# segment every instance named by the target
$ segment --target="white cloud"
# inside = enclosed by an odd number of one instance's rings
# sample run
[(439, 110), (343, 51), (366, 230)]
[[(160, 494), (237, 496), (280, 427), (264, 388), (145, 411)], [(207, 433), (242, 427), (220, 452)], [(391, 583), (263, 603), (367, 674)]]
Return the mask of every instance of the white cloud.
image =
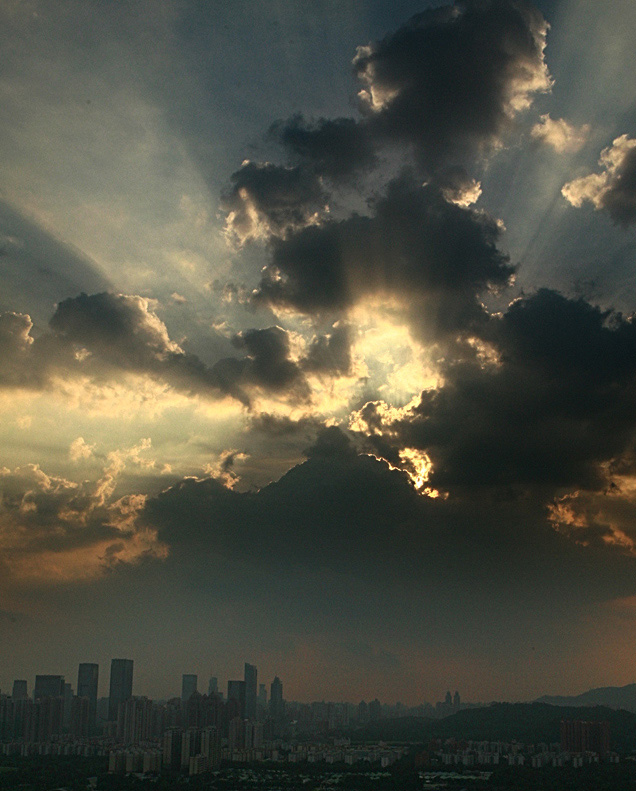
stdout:
[(589, 123), (577, 128), (563, 119), (552, 119), (549, 114), (541, 116), (540, 121), (532, 128), (531, 133), (532, 138), (552, 147), (559, 153), (572, 153), (580, 150), (588, 138), (590, 130)]
[(574, 180), (564, 185), (562, 189), (563, 196), (574, 206), (578, 208), (586, 201), (592, 202), (596, 210), (606, 208), (608, 198), (617, 185), (621, 169), (629, 153), (636, 148), (636, 139), (630, 138), (625, 134), (613, 140), (612, 146), (606, 148), (600, 153), (599, 164), (604, 169), (599, 173), (593, 173)]

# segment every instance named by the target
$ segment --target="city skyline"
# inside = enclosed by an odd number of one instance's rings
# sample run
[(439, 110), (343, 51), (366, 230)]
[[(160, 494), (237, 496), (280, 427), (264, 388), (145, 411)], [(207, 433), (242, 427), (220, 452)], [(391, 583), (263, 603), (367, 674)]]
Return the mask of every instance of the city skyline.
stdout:
[[(199, 689), (199, 675), (187, 673), (181, 674), (180, 693), (173, 689), (172, 694), (160, 695), (135, 690), (135, 670), (134, 659), (110, 659), (111, 670), (107, 682), (103, 673), (100, 689), (99, 684), (99, 664), (83, 662), (79, 664), (77, 673), (78, 685), (72, 689), (74, 696), (91, 698), (94, 692), (95, 704), (99, 700), (107, 701), (111, 698), (116, 698), (116, 707), (130, 698), (149, 698), (153, 700), (171, 700), (179, 698), (184, 705), (193, 694), (219, 695), (226, 702), (239, 691), (237, 686), (232, 692), (232, 685), (241, 685), (241, 696), (244, 709), (242, 713), (246, 719), (255, 719), (257, 709), (248, 710), (247, 705), (247, 678), (251, 672), (257, 673), (257, 666), (245, 663), (245, 680), (238, 681), (228, 678), (224, 689), (218, 685), (218, 676), (208, 676), (210, 682), (206, 685), (201, 678), (201, 685), (208, 690)], [(7, 695), (15, 700), (25, 697), (36, 699), (36, 691), (40, 684), (40, 697), (63, 697), (65, 686), (73, 686), (65, 681), (67, 675), (61, 674), (56, 675), (37, 673), (33, 685), (25, 678), (15, 679), (4, 687), (0, 684), (0, 694)], [(284, 702), (283, 685), (278, 673), (266, 683), (259, 683), (256, 704), (263, 705), (263, 699), (269, 711), (272, 705), (279, 716)], [(444, 695), (438, 695), (450, 707), (459, 708), (460, 697), (456, 689), (453, 696), (448, 689)], [(109, 718), (116, 719), (112, 711), (109, 703), (108, 710)], [(343, 701), (356, 705), (362, 701), (351, 700)], [(382, 701), (391, 705), (402, 701)], [(419, 700), (414, 705), (430, 702)], [(322, 700), (326, 700), (328, 696), (323, 695)]]
[[(134, 687), (141, 694), (180, 694), (185, 674), (205, 693), (211, 676), (234, 681), (239, 705), (253, 712), (260, 682), (279, 676), (295, 700), (439, 700), (458, 689), (467, 700), (523, 700), (633, 682), (636, 650), (636, 324), (636, 4), (631, 0), (366, 0), (268, 1), (128, 0), (120, 2), (8, 0), (0, 5), (3, 111), (0, 126), (0, 688), (10, 690), (15, 679), (60, 672), (74, 686), (80, 663), (99, 664), (102, 691), (114, 656), (134, 661)], [(131, 695), (123, 664), (114, 700)]]

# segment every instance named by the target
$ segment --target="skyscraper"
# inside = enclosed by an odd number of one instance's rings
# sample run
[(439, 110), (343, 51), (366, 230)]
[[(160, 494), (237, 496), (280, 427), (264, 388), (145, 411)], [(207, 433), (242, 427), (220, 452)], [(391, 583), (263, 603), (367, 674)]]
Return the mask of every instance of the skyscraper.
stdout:
[(133, 678), (133, 660), (127, 659), (112, 659), (111, 664), (109, 698), (109, 721), (116, 721), (118, 716), (119, 704), (124, 702), (131, 698), (132, 694)]
[(242, 720), (245, 716), (245, 690), (246, 686), (244, 680), (228, 680), (228, 705), (233, 700), (236, 704), (237, 714)]
[(71, 706), (74, 695), (72, 687), (70, 683), (64, 683), (63, 692), (63, 726), (66, 730), (70, 727), (71, 717)]
[(88, 698), (89, 702), (89, 712), (88, 717), (89, 731), (95, 730), (96, 724), (98, 682), (99, 668), (98, 664), (90, 663), (80, 663), (78, 671), (77, 696)]
[(64, 691), (64, 676), (56, 675), (35, 675), (34, 698), (35, 700), (46, 697), (53, 697), (51, 698), (63, 697)]
[(257, 668), (253, 665), (245, 663), (244, 668), (245, 696), (245, 716), (250, 719), (255, 719), (257, 714)]
[(271, 685), (270, 690), (270, 700), (269, 705), (270, 715), (274, 721), (278, 723), (283, 719), (284, 713), (283, 688), (281, 680), (276, 676)]
[(182, 677), (182, 694), (181, 692), (182, 703), (186, 703), (195, 692), (197, 692), (198, 678), (196, 674), (183, 674)]
[(208, 696), (214, 695), (218, 694), (218, 677), (211, 677), (209, 681), (208, 690)]

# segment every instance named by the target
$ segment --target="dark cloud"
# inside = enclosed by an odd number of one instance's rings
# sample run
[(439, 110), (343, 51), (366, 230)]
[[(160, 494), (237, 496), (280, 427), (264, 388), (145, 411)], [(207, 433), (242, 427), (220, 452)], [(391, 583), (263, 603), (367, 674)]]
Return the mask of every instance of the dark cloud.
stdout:
[(286, 121), (275, 124), (270, 131), (297, 160), (310, 168), (319, 175), (323, 175), (336, 182), (348, 178), (354, 173), (370, 168), (377, 163), (373, 142), (367, 127), (350, 118), (324, 119), (311, 123), (299, 114)]
[(42, 334), (34, 339), (31, 334), (33, 326), (29, 316), (15, 313), (0, 313), (0, 386), (41, 389), (52, 386), (55, 377), (71, 378), (85, 376), (100, 380), (116, 377), (121, 372), (143, 374), (165, 382), (179, 390), (214, 398), (230, 395), (249, 406), (255, 390), (284, 394), (294, 401), (309, 400), (310, 392), (301, 366), (290, 358), (290, 346), (288, 333), (279, 327), (246, 330), (233, 337), (233, 345), (246, 353), (242, 358), (226, 357), (207, 367), (196, 355), (185, 351), (171, 339), (165, 325), (155, 312), (152, 301), (139, 296), (104, 292), (93, 295), (84, 294), (61, 301), (50, 321), (51, 332)]
[(294, 229), (305, 226), (325, 208), (326, 196), (319, 178), (313, 171), (301, 166), (282, 166), (269, 163), (258, 163), (246, 161), (232, 176), (232, 188), (222, 197), (221, 208), (227, 215), (227, 228), (241, 244), (249, 239), (266, 239), (272, 236), (284, 236)]
[(497, 491), (498, 496), (532, 496), (547, 504), (558, 492), (578, 489), (603, 490), (612, 474), (607, 466), (631, 451), (636, 434), (636, 328), (631, 320), (599, 309), (582, 300), (571, 300), (553, 291), (543, 290), (514, 302), (502, 318), (490, 323), (490, 356), (465, 362), (449, 362), (442, 369), (444, 386), (423, 393), (420, 404), (406, 417), (385, 421), (377, 406), (368, 405), (359, 413), (373, 442), (380, 448), (380, 438), (391, 447), (394, 461), (396, 450), (409, 446), (426, 452), (433, 463), (430, 485), (452, 492), (465, 487)]
[(252, 430), (263, 434), (278, 438), (289, 437), (293, 438), (298, 435), (314, 434), (322, 424), (318, 418), (310, 417), (305, 417), (295, 420), (287, 416), (274, 415), (264, 412), (252, 416), (249, 425)]
[(331, 333), (315, 337), (311, 342), (306, 356), (303, 362), (303, 368), (308, 371), (318, 373), (346, 375), (350, 372), (352, 367), (351, 346), (353, 331), (349, 325), (338, 322), (333, 328)]
[[(169, 543), (176, 554), (191, 553), (193, 548), (231, 558), (252, 556), (269, 561), (276, 557), (282, 565), (292, 562), (308, 565), (339, 564), (340, 553), (343, 568), (349, 566), (347, 556), (355, 544), (364, 555), (372, 557), (379, 541), (383, 544), (398, 531), (401, 523), (414, 515), (417, 501), (410, 497), (410, 485), (403, 473), (388, 471), (385, 464), (369, 457), (357, 457), (345, 436), (336, 427), (325, 431), (311, 450), (309, 461), (292, 469), (278, 481), (256, 492), (239, 493), (225, 489), (215, 478), (202, 481), (187, 480), (148, 502), (145, 517), (158, 528), (161, 538)], [(190, 515), (186, 525), (182, 518), (185, 509)]]
[(170, 340), (166, 327), (153, 311), (150, 301), (142, 297), (103, 292), (95, 295), (84, 294), (60, 302), (50, 322), (51, 329), (60, 337), (72, 343), (84, 346), (90, 351), (98, 352), (104, 359), (113, 359), (121, 366), (144, 369), (152, 367), (153, 363), (164, 361), (172, 354), (181, 352), (178, 345)]
[(155, 312), (152, 302), (143, 296), (103, 293), (91, 295), (83, 294), (60, 302), (50, 322), (56, 341), (78, 351), (79, 358), (75, 367), (77, 372), (85, 371), (97, 376), (112, 376), (117, 370), (149, 375), (167, 382), (180, 390), (217, 397), (227, 393), (246, 401), (246, 396), (233, 387), (232, 376), (224, 376), (209, 368), (195, 355), (187, 353), (175, 342), (170, 339), (167, 328)]
[(242, 363), (240, 379), (243, 383), (257, 386), (272, 392), (280, 392), (287, 391), (289, 395), (305, 401), (309, 396), (309, 387), (298, 364), (290, 359), (290, 346), (288, 333), (280, 327), (271, 327), (266, 329), (252, 329), (241, 332), (234, 337), (233, 342), (238, 349), (244, 349), (247, 353), (247, 357)]
[(581, 578), (595, 580), (583, 597), (587, 602), (634, 591), (633, 560), (616, 554), (601, 543), (584, 548), (554, 529), (541, 503), (486, 500), (471, 495), (432, 499), (417, 493), (407, 475), (370, 456), (358, 455), (349, 441), (336, 427), (322, 433), (307, 458), (277, 481), (256, 492), (229, 491), (219, 480), (186, 480), (148, 501), (143, 517), (171, 549), (169, 564), (189, 568), (201, 579), (210, 574), (210, 563), (220, 567), (229, 560), (296, 580), (306, 573), (342, 574), (370, 585), (378, 597), (407, 585), (411, 593), (429, 591), (429, 606), (434, 602), (452, 610), (467, 605), (466, 596), (497, 597), (503, 594), (523, 597), (525, 609), (561, 591), (556, 607), (559, 611), (568, 597), (568, 586), (574, 586), (578, 597)]
[(389, 185), (386, 195), (378, 200), (370, 217), (355, 215), (346, 220), (325, 222), (322, 226), (306, 228), (274, 243), (271, 263), (262, 280), (255, 299), (277, 305), (287, 305), (304, 312), (340, 311), (371, 295), (396, 297), (413, 306), (413, 319), (433, 334), (463, 331), (483, 321), (486, 315), (477, 295), (489, 288), (507, 285), (514, 269), (497, 247), (501, 227), (488, 215), (449, 203), (433, 185), (420, 187), (406, 175)]
[(221, 208), (227, 215), (227, 227), (241, 243), (251, 239), (280, 238), (324, 218), (328, 195), (324, 179), (330, 181), (330, 190), (358, 175), (367, 173), (379, 165), (379, 152), (389, 144), (414, 152), (417, 165), (436, 182), (449, 201), (473, 203), (479, 193), (479, 184), (466, 176), (457, 184), (457, 173), (473, 162), (475, 157), (499, 146), (518, 113), (531, 105), (535, 93), (550, 90), (551, 82), (543, 56), (547, 24), (539, 11), (522, 0), (468, 0), (418, 14), (384, 40), (359, 47), (353, 62), (354, 71), (363, 88), (359, 94), (362, 119), (343, 118), (307, 120), (301, 113), (271, 126), (270, 133), (290, 155), (291, 165), (247, 162), (231, 176), (233, 184), (223, 197)]
[(341, 459), (351, 458), (356, 455), (355, 449), (350, 439), (337, 426), (331, 426), (323, 429), (319, 434), (314, 444), (305, 451), (306, 458)]
[(535, 92), (549, 90), (550, 80), (543, 56), (547, 24), (538, 10), (521, 0), (467, 0), (461, 3), (426, 11), (413, 17), (399, 29), (382, 40), (358, 49), (353, 68), (365, 89), (360, 93), (362, 109), (373, 134), (413, 146), (420, 161), (428, 171), (435, 171), (441, 162), (462, 160), (497, 145), (519, 111), (530, 105)]

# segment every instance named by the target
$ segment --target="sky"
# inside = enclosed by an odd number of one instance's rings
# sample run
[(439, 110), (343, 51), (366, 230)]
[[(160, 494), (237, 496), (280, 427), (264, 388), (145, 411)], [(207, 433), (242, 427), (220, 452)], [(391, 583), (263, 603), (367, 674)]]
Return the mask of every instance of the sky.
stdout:
[(58, 672), (74, 683), (78, 662), (100, 662), (100, 694), (106, 694), (111, 657), (135, 659), (135, 694), (179, 695), (181, 673), (198, 673), (205, 691), (208, 677), (241, 678), (244, 661), (258, 665), (260, 683), (281, 676), (286, 699), (436, 701), (457, 688), (465, 701), (522, 700), (636, 681), (636, 235), (636, 7), (631, 1), (565, 0), (470, 0), (454, 4), (385, 0), (150, 1), (5, 0), (0, 7), (1, 92), (0, 160), (0, 690), (9, 692), (13, 679)]

